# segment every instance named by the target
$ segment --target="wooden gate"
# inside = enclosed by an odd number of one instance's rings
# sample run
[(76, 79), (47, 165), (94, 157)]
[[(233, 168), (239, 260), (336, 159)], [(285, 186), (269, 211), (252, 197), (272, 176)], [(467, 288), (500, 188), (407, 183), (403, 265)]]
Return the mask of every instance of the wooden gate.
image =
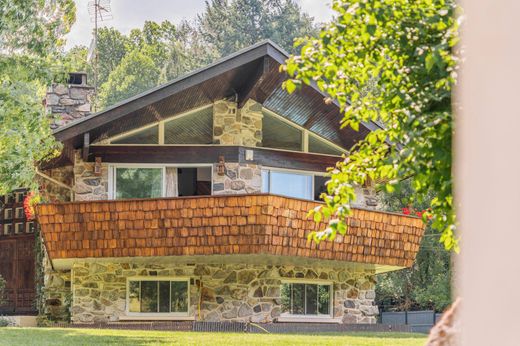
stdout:
[(36, 312), (34, 303), (36, 294), (35, 283), (35, 255), (34, 251), (35, 243), (35, 236), (33, 233), (0, 237), (0, 274), (6, 281), (6, 287), (5, 294), (7, 302), (0, 307), (0, 314), (26, 314)]

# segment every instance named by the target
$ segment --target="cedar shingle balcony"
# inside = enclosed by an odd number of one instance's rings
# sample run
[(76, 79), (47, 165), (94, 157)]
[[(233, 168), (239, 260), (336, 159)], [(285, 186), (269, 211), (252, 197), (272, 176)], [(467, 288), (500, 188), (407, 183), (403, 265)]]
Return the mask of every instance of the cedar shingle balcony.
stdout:
[(91, 201), (38, 205), (37, 210), (38, 219), (49, 255), (52, 260), (90, 258), (103, 258), (216, 255), (268, 255), (351, 262), (396, 267), (410, 267), (415, 259), (424, 230), (423, 221), (417, 218), (398, 214), (356, 209), (348, 220), (349, 227), (347, 236), (338, 235), (334, 241), (324, 241), (318, 245), (307, 242), (307, 232), (326, 228), (324, 223), (317, 224), (306, 217), (308, 212), (320, 203), (273, 195), (257, 194), (249, 195), (185, 197), (139, 200)]

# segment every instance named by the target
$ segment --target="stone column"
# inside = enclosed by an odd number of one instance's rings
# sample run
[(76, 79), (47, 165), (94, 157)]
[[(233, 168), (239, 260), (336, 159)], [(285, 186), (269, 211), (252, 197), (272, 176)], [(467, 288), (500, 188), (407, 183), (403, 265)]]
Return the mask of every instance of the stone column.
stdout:
[(236, 102), (224, 100), (220, 100), (214, 103), (214, 114), (213, 141), (215, 144), (228, 145), (239, 145), (255, 147), (261, 144), (262, 138), (262, 105), (259, 103), (250, 99), (246, 103), (240, 110)]
[(51, 128), (55, 129), (77, 119), (85, 117), (91, 113), (91, 103), (94, 93), (94, 88), (85, 84), (72, 84), (68, 85), (58, 84), (54, 84), (49, 89), (46, 96), (46, 103), (48, 110), (54, 117), (53, 121), (51, 123)]

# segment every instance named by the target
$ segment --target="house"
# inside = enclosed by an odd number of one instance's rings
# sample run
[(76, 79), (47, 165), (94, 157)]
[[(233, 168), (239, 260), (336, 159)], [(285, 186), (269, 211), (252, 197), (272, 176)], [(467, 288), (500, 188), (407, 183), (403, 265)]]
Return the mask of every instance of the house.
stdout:
[(323, 103), (324, 95), (310, 85), (289, 96), (280, 86), (287, 76), (278, 70), (287, 55), (274, 44), (266, 40), (201, 69), (94, 114), (87, 113), (90, 90), (81, 74), (68, 87), (56, 85), (47, 98), (47, 104), (54, 113), (65, 113), (53, 133), (64, 146), (63, 155), (42, 167), (41, 177), (46, 183), (44, 195), (53, 202), (37, 206), (37, 217), (47, 257), (44, 266), (46, 314), (54, 318), (64, 317), (70, 309), (72, 323), (168, 320), (356, 323), (375, 323), (378, 310), (374, 303), (375, 274), (412, 266), (425, 227), (419, 218), (377, 211), (377, 196), (372, 186), (358, 187), (357, 207), (348, 221), (349, 234), (316, 245), (307, 241), (308, 232), (326, 227), (307, 218), (307, 212), (320, 204), (319, 197), (325, 186), (327, 167), (333, 166), (350, 147), (378, 125), (365, 123), (358, 132), (339, 128), (340, 113), (337, 105)]

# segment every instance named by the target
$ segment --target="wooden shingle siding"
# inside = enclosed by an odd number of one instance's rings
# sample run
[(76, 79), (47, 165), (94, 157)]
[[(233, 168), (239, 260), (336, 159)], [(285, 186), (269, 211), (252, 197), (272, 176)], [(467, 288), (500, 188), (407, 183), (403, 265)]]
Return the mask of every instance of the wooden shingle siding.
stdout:
[(307, 217), (308, 211), (316, 207), (319, 203), (273, 195), (259, 194), (255, 195), (210, 196), (137, 200), (92, 201), (38, 205), (37, 216), (48, 251), (51, 259), (102, 257), (165, 256), (200, 255), (261, 254), (288, 256), (301, 256), (311, 258), (396, 266), (411, 266), (417, 253), (424, 230), (424, 223), (418, 218), (382, 212), (356, 209), (348, 220), (349, 228), (345, 236), (338, 235), (334, 241), (324, 241), (318, 245), (306, 242), (308, 231), (324, 229), (327, 225), (323, 222), (318, 225)]

